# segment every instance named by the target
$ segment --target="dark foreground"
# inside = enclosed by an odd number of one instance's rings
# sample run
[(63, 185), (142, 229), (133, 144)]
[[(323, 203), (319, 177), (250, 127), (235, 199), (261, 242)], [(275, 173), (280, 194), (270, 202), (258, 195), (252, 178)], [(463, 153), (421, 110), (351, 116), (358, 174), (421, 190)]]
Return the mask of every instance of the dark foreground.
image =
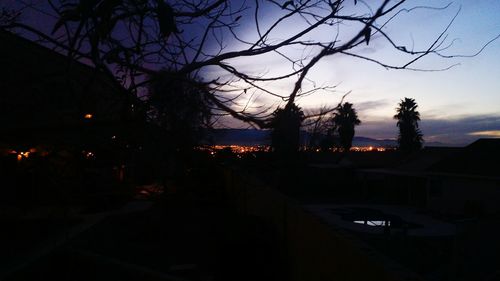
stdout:
[(239, 214), (226, 204), (220, 187), (214, 178), (203, 177), (148, 200), (130, 202), (112, 210), (58, 219), (32, 220), (12, 223), (2, 235), (2, 243), (9, 251), (2, 251), (1, 280), (11, 280), (213, 280), (278, 280), (282, 278), (271, 239), (262, 222), (257, 219)]

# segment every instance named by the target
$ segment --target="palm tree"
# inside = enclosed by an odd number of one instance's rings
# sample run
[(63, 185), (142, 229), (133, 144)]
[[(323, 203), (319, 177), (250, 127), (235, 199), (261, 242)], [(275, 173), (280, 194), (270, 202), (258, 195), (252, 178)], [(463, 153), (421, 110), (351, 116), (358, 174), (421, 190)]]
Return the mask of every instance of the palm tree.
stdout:
[(420, 150), (422, 147), (423, 139), (423, 135), (418, 127), (418, 121), (420, 121), (420, 114), (416, 110), (418, 106), (413, 98), (406, 98), (398, 104), (397, 113), (393, 118), (397, 120), (397, 125), (399, 128), (398, 142), (400, 151), (409, 152)]
[(338, 134), (340, 139), (340, 143), (342, 147), (345, 152), (349, 151), (352, 145), (352, 141), (355, 133), (355, 126), (361, 124), (361, 122), (358, 118), (356, 110), (353, 108), (353, 104), (346, 102), (343, 105), (339, 104), (333, 116), (332, 120), (334, 127), (338, 130)]

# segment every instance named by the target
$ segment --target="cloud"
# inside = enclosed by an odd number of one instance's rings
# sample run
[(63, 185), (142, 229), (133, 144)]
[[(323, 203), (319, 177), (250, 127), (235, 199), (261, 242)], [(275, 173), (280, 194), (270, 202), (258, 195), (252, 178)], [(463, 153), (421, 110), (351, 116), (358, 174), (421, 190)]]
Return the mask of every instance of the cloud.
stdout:
[(358, 112), (373, 110), (383, 107), (391, 106), (394, 103), (388, 99), (378, 99), (380, 100), (376, 100), (361, 102), (356, 102), (355, 101), (354, 106)]
[(391, 119), (385, 119), (387, 120), (369, 121), (364, 121), (363, 119), (361, 125), (356, 128), (356, 135), (361, 136), (369, 137), (379, 139), (395, 139), (397, 136), (397, 131), (396, 122)]
[(500, 130), (493, 130), (489, 131), (479, 131), (470, 133), (467, 135), (476, 136), (485, 137), (500, 138)]
[(490, 135), (482, 134), (478, 134), (478, 132), (496, 131), (500, 131), (500, 115), (478, 115), (476, 116), (468, 116), (451, 119), (438, 119), (422, 120), (421, 125), (422, 131), (431, 138), (439, 139), (439, 141), (458, 144), (467, 144), (472, 142), (479, 137), (491, 137)]
[[(453, 118), (441, 119), (423, 119), (420, 123), (420, 127), (424, 135), (424, 139), (428, 142), (440, 142), (457, 145), (465, 145), (470, 143), (481, 137), (500, 137), (500, 115), (475, 115), (473, 116), (461, 116)], [(367, 121), (361, 124), (356, 130), (358, 136), (374, 137), (379, 139), (394, 138), (397, 136), (398, 130), (396, 126), (396, 121), (391, 119), (385, 119), (377, 121)]]

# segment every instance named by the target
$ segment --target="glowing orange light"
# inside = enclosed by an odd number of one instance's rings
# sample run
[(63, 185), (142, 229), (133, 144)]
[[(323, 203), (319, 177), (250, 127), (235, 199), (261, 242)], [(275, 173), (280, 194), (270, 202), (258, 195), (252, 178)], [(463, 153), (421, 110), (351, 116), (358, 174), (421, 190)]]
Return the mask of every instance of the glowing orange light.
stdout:
[(29, 151), (27, 152), (19, 152), (17, 155), (17, 160), (20, 161), (24, 158), (28, 158), (30, 153)]
[(87, 119), (92, 119), (93, 117), (93, 115), (89, 113), (88, 113), (84, 115), (84, 118)]

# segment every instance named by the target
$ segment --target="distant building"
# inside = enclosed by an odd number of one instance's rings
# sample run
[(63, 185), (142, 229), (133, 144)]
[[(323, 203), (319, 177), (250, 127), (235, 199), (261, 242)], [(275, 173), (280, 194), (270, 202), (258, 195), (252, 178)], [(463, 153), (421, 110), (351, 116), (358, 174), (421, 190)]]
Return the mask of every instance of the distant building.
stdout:
[(464, 213), (467, 215), (478, 215), (496, 213), (500, 213), (500, 170), (498, 164), (500, 157), (500, 139), (480, 139), (475, 142), (455, 153), (445, 158), (433, 165), (427, 170), (428, 176), (428, 190), (429, 196), (428, 207), (433, 210), (448, 213)]
[(380, 203), (401, 204), (425, 208), (431, 211), (443, 214), (473, 216), (496, 213), (500, 213), (500, 171), (495, 163), (500, 159), (500, 139), (481, 139), (464, 148), (426, 148), (410, 157), (406, 161), (395, 164), (389, 167), (374, 169), (361, 169), (357, 172), (362, 183), (361, 188), (366, 198)]

